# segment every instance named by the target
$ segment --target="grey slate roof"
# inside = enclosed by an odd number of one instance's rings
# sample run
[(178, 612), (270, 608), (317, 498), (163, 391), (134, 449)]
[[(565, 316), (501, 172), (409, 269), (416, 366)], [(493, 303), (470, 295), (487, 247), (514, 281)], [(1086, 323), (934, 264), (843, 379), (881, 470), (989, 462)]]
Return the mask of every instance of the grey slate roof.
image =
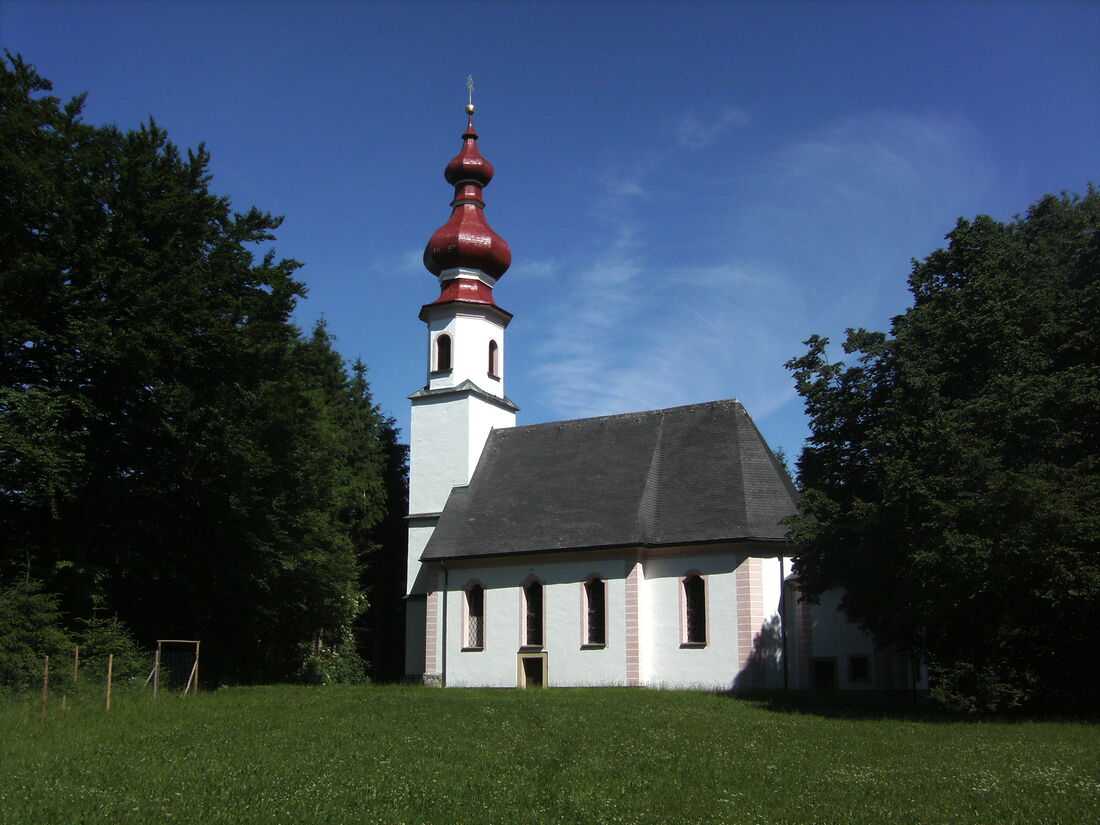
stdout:
[(422, 559), (448, 559), (621, 546), (655, 546), (742, 540), (783, 542), (787, 531), (778, 521), (796, 512), (797, 493), (741, 404), (733, 399), (674, 408), (493, 430), (468, 486), (453, 489)]

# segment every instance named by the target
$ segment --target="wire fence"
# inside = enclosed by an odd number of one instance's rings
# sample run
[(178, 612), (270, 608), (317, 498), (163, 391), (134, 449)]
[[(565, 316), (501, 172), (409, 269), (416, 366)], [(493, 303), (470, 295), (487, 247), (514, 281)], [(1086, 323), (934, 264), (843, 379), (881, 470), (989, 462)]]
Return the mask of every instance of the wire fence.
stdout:
[[(109, 711), (118, 686), (116, 680), (129, 688), (139, 681), (136, 674), (141, 662), (134, 662), (132, 656), (117, 661), (121, 667), (116, 671), (116, 654), (110, 653), (82, 657), (81, 647), (76, 645), (69, 656), (43, 656), (40, 698), (37, 707), (37, 717), (44, 722), (53, 710), (66, 711), (78, 698), (82, 703), (92, 699), (102, 704), (103, 709)], [(196, 640), (158, 640), (156, 650), (151, 656), (150, 669), (141, 688), (150, 689), (155, 700), (162, 692), (185, 696), (199, 691), (199, 660), (201, 643)]]

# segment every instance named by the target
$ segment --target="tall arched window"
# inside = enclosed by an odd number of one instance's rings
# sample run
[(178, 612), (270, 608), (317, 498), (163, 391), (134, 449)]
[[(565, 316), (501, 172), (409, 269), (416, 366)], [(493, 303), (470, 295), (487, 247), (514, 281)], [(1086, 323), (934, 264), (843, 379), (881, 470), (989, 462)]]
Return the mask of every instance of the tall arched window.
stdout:
[(435, 364), (435, 371), (450, 371), (452, 367), (451, 348), (451, 340), (450, 336), (444, 333), (437, 336), (436, 341)]
[(499, 377), (498, 358), (498, 343), (494, 340), (490, 340), (488, 347), (488, 374), (492, 377)]
[(541, 647), (543, 643), (543, 584), (535, 579), (523, 587), (525, 619), (523, 645), (531, 647)]
[(606, 646), (606, 581), (594, 575), (583, 584), (584, 604), (584, 619), (585, 623), (584, 644), (592, 646)]
[(464, 630), (463, 647), (469, 649), (484, 649), (484, 589), (479, 583), (474, 583), (465, 590), (465, 605), (466, 621)]
[(704, 579), (699, 574), (692, 574), (685, 577), (682, 582), (683, 594), (683, 643), (690, 645), (705, 645), (707, 641), (706, 594), (706, 587)]

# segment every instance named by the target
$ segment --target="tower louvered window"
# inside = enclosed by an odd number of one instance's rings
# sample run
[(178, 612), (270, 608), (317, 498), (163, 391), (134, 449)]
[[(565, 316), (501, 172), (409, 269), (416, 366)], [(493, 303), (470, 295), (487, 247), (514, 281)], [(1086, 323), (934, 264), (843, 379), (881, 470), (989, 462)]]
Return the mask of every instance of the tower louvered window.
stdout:
[(499, 377), (498, 356), (498, 343), (494, 340), (489, 342), (488, 349), (488, 374), (492, 377)]
[(440, 334), (436, 340), (436, 362), (435, 367), (436, 371), (450, 371), (452, 367), (451, 340), (450, 336), (445, 334)]

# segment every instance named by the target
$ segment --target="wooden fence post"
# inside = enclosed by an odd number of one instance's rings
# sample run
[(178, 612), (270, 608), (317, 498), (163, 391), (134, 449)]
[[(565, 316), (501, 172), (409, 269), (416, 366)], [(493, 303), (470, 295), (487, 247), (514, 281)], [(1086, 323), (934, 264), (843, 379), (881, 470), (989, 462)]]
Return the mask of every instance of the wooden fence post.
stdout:
[(74, 653), (73, 679), (74, 687), (78, 680), (80, 660), (80, 646), (75, 644)]
[(109, 711), (111, 707), (112, 681), (113, 675), (113, 652), (108, 657), (107, 677), (106, 688), (106, 710)]
[(44, 666), (42, 690), (40, 720), (44, 722), (46, 718), (47, 712), (49, 673), (49, 655), (44, 657)]

